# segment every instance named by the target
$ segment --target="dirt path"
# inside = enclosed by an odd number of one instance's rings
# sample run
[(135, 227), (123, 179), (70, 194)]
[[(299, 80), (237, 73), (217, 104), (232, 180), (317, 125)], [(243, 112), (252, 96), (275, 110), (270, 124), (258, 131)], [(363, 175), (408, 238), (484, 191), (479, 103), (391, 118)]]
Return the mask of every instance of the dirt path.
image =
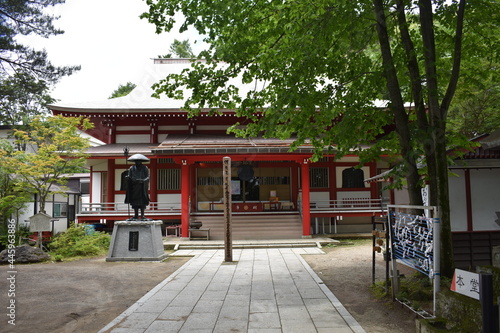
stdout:
[[(185, 263), (189, 258), (170, 257), (162, 263), (146, 262), (105, 262), (104, 258), (83, 260), (71, 262), (22, 265), (17, 265), (16, 296), (16, 323), (14, 327), (6, 323), (5, 311), (2, 310), (2, 321), (0, 325), (0, 332), (36, 332), (41, 333), (58, 332), (62, 333), (71, 332), (97, 332), (153, 288)], [(0, 309), (6, 309), (7, 304), (6, 287), (7, 266), (0, 266), (2, 277), (0, 281), (1, 299)]]
[[(368, 333), (388, 333), (415, 332), (415, 316), (408, 310), (403, 308), (397, 303), (387, 302), (375, 299), (370, 292), (370, 287), (372, 283), (372, 244), (370, 239), (354, 246), (349, 245), (330, 248), (323, 248), (327, 255), (309, 255), (304, 257), (311, 267), (325, 283), (333, 293), (360, 324)], [(376, 255), (376, 281), (385, 281), (385, 264), (381, 254)], [(412, 270), (405, 267), (399, 267), (403, 273), (412, 274)]]
[[(59, 332), (96, 332), (103, 327), (185, 263), (189, 258), (169, 257), (164, 263), (136, 262), (105, 262), (104, 257), (71, 262), (22, 265), (17, 265), (15, 298), (16, 302), (16, 326), (8, 325), (4, 310), (2, 312), (0, 332)], [(368, 333), (415, 332), (414, 316), (399, 306), (389, 304), (373, 299), (369, 290), (371, 282), (371, 242), (366, 242), (362, 245), (325, 248), (326, 255), (308, 255), (305, 259), (348, 310)], [(8, 296), (7, 266), (0, 266), (1, 277), (0, 282), (0, 309), (7, 309)], [(385, 276), (381, 259), (377, 270), (381, 277)]]

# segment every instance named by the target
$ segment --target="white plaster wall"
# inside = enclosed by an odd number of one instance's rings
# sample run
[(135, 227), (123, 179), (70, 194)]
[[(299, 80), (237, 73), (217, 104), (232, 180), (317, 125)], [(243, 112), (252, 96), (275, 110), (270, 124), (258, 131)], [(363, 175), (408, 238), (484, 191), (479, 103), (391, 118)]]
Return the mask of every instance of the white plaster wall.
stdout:
[(338, 200), (356, 198), (360, 198), (369, 199), (371, 196), (371, 192), (369, 191), (344, 191), (340, 192), (337, 192), (337, 198)]
[[(330, 193), (328, 192), (310, 192), (310, 203), (312, 203), (320, 201), (329, 201), (330, 199)], [(319, 202), (318, 207), (324, 206), (328, 206), (328, 204), (326, 203), (320, 203)]]
[(103, 160), (103, 162), (93, 165), (92, 170), (93, 171), (95, 172), (100, 171), (108, 171), (108, 165), (106, 160)]
[(462, 170), (453, 170), (456, 176), (449, 177), (450, 212), (451, 226), (452, 231), (467, 231), (467, 214), (465, 189), (465, 172)]
[[(54, 203), (64, 203), (68, 204), (67, 211), (66, 213), (69, 213), (69, 205), (74, 205), (74, 198), (73, 194), (68, 197), (59, 194), (55, 194), (55, 201), (49, 200), (51, 201), (46, 203), (46, 210), (49, 215), (54, 216)], [(65, 232), (67, 229), (68, 221), (68, 217), (53, 217), (58, 220), (53, 222), (53, 233), (54, 235), (61, 232)], [(75, 207), (76, 210), (79, 207)]]
[(93, 172), (92, 175), (92, 180), (91, 187), (92, 185), (91, 194), (91, 202), (94, 203), (101, 202), (101, 183), (102, 177), (100, 172)]
[(53, 222), (53, 235), (64, 232), (67, 230), (67, 218), (55, 218), (59, 220)]
[(150, 135), (148, 134), (130, 134), (124, 135), (118, 134), (116, 137), (116, 142), (117, 144), (124, 143), (149, 143), (150, 141)]
[(33, 216), (35, 213), (34, 214), (35, 209), (35, 205), (34, 202), (31, 202), (27, 203), (26, 208), (19, 212), (19, 215), (15, 214), (10, 217), (18, 222), (19, 226), (23, 226), (28, 227), (29, 225), (29, 217)]
[(475, 231), (496, 230), (500, 230), (500, 226), (494, 221), (498, 218), (495, 212), (500, 211), (500, 169), (479, 169), (470, 171), (471, 181), (472, 212), (473, 220), (473, 228)]
[(409, 205), (409, 194), (406, 188), (401, 189), (403, 190), (394, 190), (394, 204), (399, 205)]
[[(115, 208), (119, 210), (127, 210), (129, 205), (124, 203), (125, 199), (125, 194), (115, 194)], [(131, 207), (132, 213), (133, 211)]]
[(177, 194), (158, 194), (158, 198), (159, 208), (162, 209), (166, 209), (170, 208), (175, 209), (179, 209), (181, 208), (180, 203), (181, 205), (181, 194), (179, 193)]

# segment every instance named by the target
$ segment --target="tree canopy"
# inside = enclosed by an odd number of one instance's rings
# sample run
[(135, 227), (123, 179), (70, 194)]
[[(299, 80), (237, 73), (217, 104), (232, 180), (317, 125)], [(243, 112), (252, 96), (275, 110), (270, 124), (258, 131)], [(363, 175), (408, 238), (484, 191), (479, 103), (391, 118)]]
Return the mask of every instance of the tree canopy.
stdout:
[[(402, 172), (405, 176), (411, 204), (421, 205), (422, 176), (419, 172), (418, 160), (423, 155), (431, 191), (431, 204), (440, 206), (442, 215), (442, 244), (441, 257), (444, 275), (452, 275), (451, 230), (449, 216), (447, 153), (450, 142), (446, 132), (446, 118), (459, 82), (462, 60), (467, 58), (467, 64), (488, 63), (483, 67), (466, 66), (469, 74), (490, 73), (499, 65), (499, 50), (500, 2), (490, 0), (457, 1), (427, 0), (383, 0), (255, 1), (239, 0), (233, 1), (147, 0), (149, 11), (141, 15), (155, 25), (157, 32), (171, 31), (177, 18), (182, 17), (181, 32), (193, 25), (211, 47), (197, 55), (207, 61), (192, 62), (191, 67), (179, 75), (171, 75), (154, 86), (158, 95), (165, 93), (173, 97), (182, 97), (185, 90), (191, 90), (185, 108), (195, 114), (203, 107), (235, 108), (238, 114), (253, 120), (243, 128), (235, 126), (233, 130), (240, 135), (256, 135), (263, 132), (267, 137), (297, 137), (293, 149), (309, 138), (320, 156), (325, 147), (338, 158), (354, 151), (365, 161), (386, 153), (397, 154), (403, 158)], [(259, 82), (261, 88), (251, 90), (242, 98), (237, 85), (228, 84), (235, 78), (245, 83)], [(377, 107), (376, 100), (387, 101), (384, 107)]]
[(18, 150), (13, 150), (0, 147), (0, 162), (6, 173), (12, 177), (14, 186), (13, 191), (19, 191), (33, 194), (37, 194), (40, 203), (39, 212), (45, 212), (45, 202), (49, 194), (58, 193), (53, 187), (54, 184), (64, 184), (66, 180), (64, 174), (74, 173), (77, 168), (82, 167), (85, 163), (85, 152), (89, 145), (88, 140), (79, 135), (78, 129), (85, 130), (93, 126), (88, 119), (80, 117), (72, 118), (66, 118), (62, 116), (54, 116), (44, 119), (38, 116), (33, 119), (26, 130), (15, 130), (16, 146), (26, 146), (26, 149)]
[(190, 44), (188, 39), (186, 40), (180, 41), (174, 38), (174, 42), (170, 45), (169, 51), (172, 52), (168, 54), (163, 56), (160, 56), (160, 58), (170, 58), (174, 55), (179, 58), (186, 58), (190, 59), (195, 58), (195, 54), (193, 52)]
[(0, 110), (2, 111), (0, 115), (0, 124), (9, 125), (26, 125), (34, 117), (38, 115), (47, 114), (48, 110), (45, 106), (55, 101), (49, 94), (50, 89), (45, 80), (38, 79), (24, 72), (17, 72), (1, 81), (0, 88)]
[(66, 2), (62, 0), (0, 0), (0, 124), (14, 126), (26, 124), (33, 116), (47, 113), (46, 105), (55, 101), (50, 97), (50, 89), (62, 76), (69, 75), (81, 68), (77, 66), (56, 66), (51, 63), (45, 50), (36, 50), (21, 42), (23, 36), (38, 35), (46, 38), (55, 35), (63, 34), (62, 30), (56, 28), (53, 22), (59, 18), (46, 13), (45, 9)]
[(19, 0), (15, 1), (7, 0), (0, 0), (0, 78), (4, 77), (14, 72), (25, 72), (50, 82), (55, 82), (62, 76), (69, 75), (80, 67), (76, 66), (69, 66), (59, 67), (55, 66), (48, 60), (48, 56), (46, 50), (35, 50), (28, 46), (22, 44), (15, 38), (19, 35), (27, 36), (31, 34), (35, 34), (44, 37), (61, 34), (64, 32), (54, 26), (54, 21), (59, 18), (48, 14), (43, 10), (47, 7), (57, 5), (65, 2), (65, 0)]
[(137, 85), (131, 82), (127, 82), (125, 85), (121, 85), (121, 83), (118, 88), (113, 92), (109, 98), (110, 99), (121, 97), (128, 95), (136, 86)]

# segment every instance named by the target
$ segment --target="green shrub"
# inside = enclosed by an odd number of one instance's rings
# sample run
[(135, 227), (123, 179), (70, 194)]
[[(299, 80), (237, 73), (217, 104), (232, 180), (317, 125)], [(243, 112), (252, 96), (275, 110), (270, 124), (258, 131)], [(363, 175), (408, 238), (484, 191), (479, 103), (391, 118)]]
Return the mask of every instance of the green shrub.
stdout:
[[(22, 245), (31, 233), (28, 227), (21, 226), (16, 230), (15, 237), (15, 241), (14, 245)], [(7, 228), (5, 225), (1, 225), (0, 228), (0, 251), (7, 248), (9, 243), (8, 238), (8, 233)]]
[(93, 256), (105, 253), (109, 247), (110, 241), (110, 235), (99, 232), (87, 232), (83, 227), (79, 227), (72, 224), (70, 228), (67, 229), (67, 231), (56, 236), (49, 247), (52, 255), (56, 256), (59, 258), (65, 258), (79, 256)]

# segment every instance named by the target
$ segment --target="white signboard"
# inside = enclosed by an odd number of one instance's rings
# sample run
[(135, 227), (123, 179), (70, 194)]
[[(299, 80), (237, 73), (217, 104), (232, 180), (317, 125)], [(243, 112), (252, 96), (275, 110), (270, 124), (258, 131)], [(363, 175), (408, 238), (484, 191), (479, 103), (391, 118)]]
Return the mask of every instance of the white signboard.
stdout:
[(30, 222), (30, 232), (36, 232), (51, 231), (51, 216), (48, 215), (43, 213), (39, 213), (29, 218)]
[(458, 269), (455, 269), (454, 277), (453, 278), (450, 289), (451, 290), (469, 297), (479, 300), (480, 298), (480, 291), (479, 274), (466, 271)]

